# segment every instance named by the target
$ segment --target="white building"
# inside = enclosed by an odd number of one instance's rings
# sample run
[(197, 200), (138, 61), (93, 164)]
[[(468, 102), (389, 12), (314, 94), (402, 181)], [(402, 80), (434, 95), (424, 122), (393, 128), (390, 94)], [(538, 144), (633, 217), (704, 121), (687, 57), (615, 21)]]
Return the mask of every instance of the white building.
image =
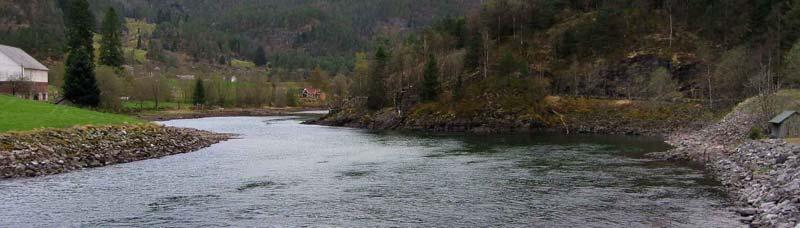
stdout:
[(48, 73), (49, 69), (35, 59), (24, 51), (15, 47), (0, 45), (0, 93), (10, 94), (19, 97), (40, 100), (48, 100)]

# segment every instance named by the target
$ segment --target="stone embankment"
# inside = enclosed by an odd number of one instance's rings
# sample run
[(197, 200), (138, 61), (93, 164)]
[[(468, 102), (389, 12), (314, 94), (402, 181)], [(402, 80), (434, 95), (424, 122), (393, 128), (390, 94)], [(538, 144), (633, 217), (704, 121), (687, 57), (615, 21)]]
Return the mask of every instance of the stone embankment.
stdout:
[(0, 134), (0, 179), (37, 176), (61, 173), (81, 169), (136, 161), (190, 152), (230, 139), (232, 135), (213, 133), (199, 130), (149, 125), (129, 125), (127, 126), (78, 127), (67, 129), (53, 129), (28, 132)]
[(742, 217), (743, 222), (755, 227), (790, 227), (800, 228), (800, 168), (800, 146), (789, 144), (782, 140), (748, 140), (747, 137), (751, 127), (760, 122), (753, 110), (755, 99), (751, 99), (741, 104), (719, 122), (696, 132), (675, 134), (667, 141), (676, 148), (665, 153), (657, 155), (670, 159), (689, 160), (704, 163), (716, 176), (736, 199), (742, 204), (742, 208), (737, 211)]

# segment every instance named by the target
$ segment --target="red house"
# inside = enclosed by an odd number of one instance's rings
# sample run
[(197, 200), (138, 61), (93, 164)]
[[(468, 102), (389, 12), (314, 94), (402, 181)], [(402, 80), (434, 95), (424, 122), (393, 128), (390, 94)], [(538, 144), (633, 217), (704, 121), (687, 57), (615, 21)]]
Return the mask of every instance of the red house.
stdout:
[(301, 93), (301, 98), (325, 100), (326, 96), (321, 90), (315, 88), (307, 87), (308, 88), (304, 88)]

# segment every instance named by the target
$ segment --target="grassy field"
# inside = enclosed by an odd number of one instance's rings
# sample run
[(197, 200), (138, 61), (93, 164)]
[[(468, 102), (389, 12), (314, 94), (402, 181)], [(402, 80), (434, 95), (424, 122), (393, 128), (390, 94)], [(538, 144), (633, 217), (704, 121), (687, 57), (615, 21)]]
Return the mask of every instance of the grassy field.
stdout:
[(0, 132), (15, 131), (24, 131), (43, 128), (63, 128), (82, 125), (109, 125), (131, 123), (129, 124), (144, 123), (144, 121), (122, 115), (103, 113), (73, 107), (54, 105), (47, 103), (20, 99), (4, 95), (0, 95)]
[[(155, 101), (146, 101), (142, 102), (136, 101), (125, 101), (122, 103), (124, 108), (135, 111), (155, 110)], [(192, 107), (192, 105), (188, 103), (168, 102), (159, 102), (159, 108), (160, 110), (182, 109), (186, 109)]]
[(254, 62), (242, 60), (234, 59), (232, 60), (231, 61), (231, 66), (242, 69), (249, 69), (257, 67), (256, 66)]

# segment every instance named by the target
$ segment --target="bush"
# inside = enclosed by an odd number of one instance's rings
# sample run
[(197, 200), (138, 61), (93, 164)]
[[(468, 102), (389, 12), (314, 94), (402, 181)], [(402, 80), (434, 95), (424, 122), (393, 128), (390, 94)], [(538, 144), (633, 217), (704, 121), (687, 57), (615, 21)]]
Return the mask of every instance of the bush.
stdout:
[(763, 130), (759, 127), (752, 127), (749, 132), (748, 137), (749, 139), (756, 140), (762, 139), (766, 138), (766, 135), (765, 135)]

